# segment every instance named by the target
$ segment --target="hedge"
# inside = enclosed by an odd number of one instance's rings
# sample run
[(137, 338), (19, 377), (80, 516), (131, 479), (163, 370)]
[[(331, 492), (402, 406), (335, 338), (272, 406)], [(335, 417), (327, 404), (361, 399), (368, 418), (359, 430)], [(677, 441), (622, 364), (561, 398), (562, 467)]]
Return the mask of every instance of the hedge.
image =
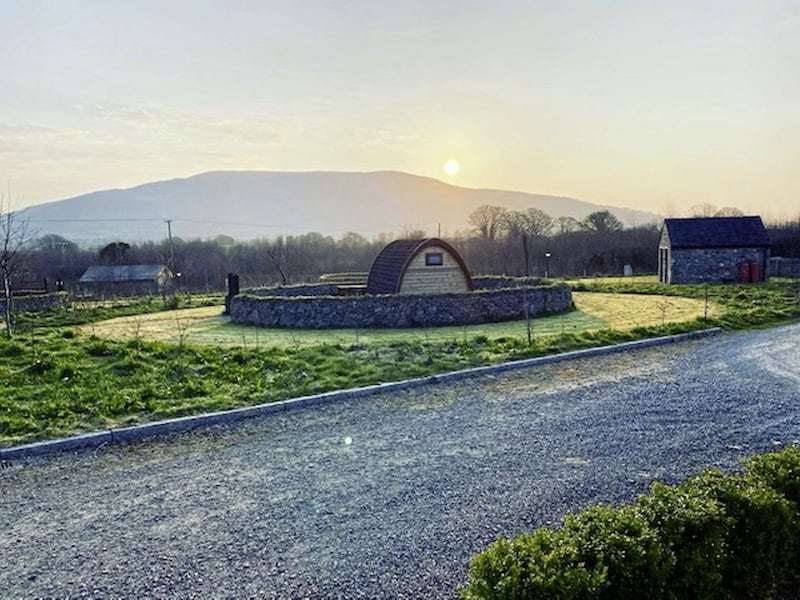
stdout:
[(464, 600), (546, 598), (560, 599), (693, 598), (767, 598), (800, 591), (800, 446), (792, 445), (781, 451), (747, 459), (742, 473), (726, 474), (713, 469), (692, 477), (677, 487), (655, 482), (650, 494), (640, 497), (633, 505), (592, 507), (566, 517), (561, 528), (544, 527), (511, 540), (500, 539), (471, 559), (467, 587), (461, 591)]

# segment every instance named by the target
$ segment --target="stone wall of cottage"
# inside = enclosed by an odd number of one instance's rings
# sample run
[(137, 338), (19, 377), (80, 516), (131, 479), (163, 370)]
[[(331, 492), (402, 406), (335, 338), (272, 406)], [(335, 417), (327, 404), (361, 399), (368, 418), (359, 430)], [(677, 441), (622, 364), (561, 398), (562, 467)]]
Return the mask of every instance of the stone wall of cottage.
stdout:
[(739, 281), (739, 268), (743, 263), (752, 262), (758, 263), (760, 281), (765, 279), (769, 255), (769, 250), (762, 248), (712, 248), (710, 249), (674, 249), (670, 251), (669, 258), (671, 272), (669, 282), (675, 284), (698, 283), (734, 283)]
[[(526, 313), (526, 305), (531, 317), (563, 312), (572, 308), (571, 288), (564, 283), (534, 287), (518, 287), (476, 291), (462, 294), (351, 296), (316, 295), (308, 294), (291, 296), (246, 294), (230, 298), (231, 321), (238, 323), (274, 327), (326, 329), (331, 328), (398, 328), (472, 324), (523, 319)], [(305, 292), (310, 286), (297, 286), (295, 290)]]

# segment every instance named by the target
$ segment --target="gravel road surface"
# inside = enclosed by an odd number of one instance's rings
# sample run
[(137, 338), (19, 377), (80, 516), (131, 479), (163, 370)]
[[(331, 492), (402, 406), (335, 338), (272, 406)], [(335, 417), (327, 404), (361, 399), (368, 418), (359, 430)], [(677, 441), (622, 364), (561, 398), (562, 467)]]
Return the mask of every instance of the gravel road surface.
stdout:
[(465, 579), (470, 556), (500, 535), (511, 536), (545, 523), (557, 523), (564, 514), (590, 503), (631, 501), (656, 479), (674, 483), (706, 466), (734, 469), (739, 458), (800, 439), (800, 325), (777, 329), (732, 334), (622, 354), (575, 360), (480, 379), (288, 411), (228, 429), (219, 428), (163, 440), (14, 463), (0, 470), (0, 587), (1, 597), (338, 598), (455, 598)]

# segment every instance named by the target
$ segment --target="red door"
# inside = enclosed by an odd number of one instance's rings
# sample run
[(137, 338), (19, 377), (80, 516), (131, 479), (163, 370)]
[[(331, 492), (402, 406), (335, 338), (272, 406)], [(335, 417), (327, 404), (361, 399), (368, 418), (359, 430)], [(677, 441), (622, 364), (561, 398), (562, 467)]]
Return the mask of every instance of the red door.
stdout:
[(740, 264), (739, 271), (739, 282), (743, 284), (750, 283), (750, 264), (746, 262)]
[(750, 263), (750, 283), (756, 283), (760, 281), (759, 263), (754, 261)]

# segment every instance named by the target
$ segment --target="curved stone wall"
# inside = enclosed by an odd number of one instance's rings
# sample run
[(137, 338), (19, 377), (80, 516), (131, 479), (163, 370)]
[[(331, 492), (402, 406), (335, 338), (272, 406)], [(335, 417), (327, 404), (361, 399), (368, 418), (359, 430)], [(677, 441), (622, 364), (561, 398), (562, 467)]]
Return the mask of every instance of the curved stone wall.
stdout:
[(550, 280), (534, 277), (518, 277), (498, 275), (482, 276), (473, 278), (473, 290), (496, 290), (509, 288), (530, 287), (539, 287), (553, 285)]
[(267, 287), (248, 289), (246, 292), (247, 295), (259, 296), (263, 297), (268, 296), (295, 297), (324, 296), (336, 296), (339, 285), (329, 283), (311, 284), (304, 284), (286, 285)]
[(524, 319), (526, 303), (531, 316), (563, 312), (572, 308), (571, 288), (564, 283), (530, 287), (509, 287), (498, 289), (485, 289), (464, 294), (351, 296), (313, 295), (320, 286), (299, 286), (292, 288), (302, 295), (288, 296), (284, 287), (278, 295), (263, 295), (267, 290), (259, 290), (258, 294), (245, 294), (231, 298), (230, 307), (231, 320), (237, 323), (276, 327), (324, 329), (331, 328), (396, 328), (472, 324)]

